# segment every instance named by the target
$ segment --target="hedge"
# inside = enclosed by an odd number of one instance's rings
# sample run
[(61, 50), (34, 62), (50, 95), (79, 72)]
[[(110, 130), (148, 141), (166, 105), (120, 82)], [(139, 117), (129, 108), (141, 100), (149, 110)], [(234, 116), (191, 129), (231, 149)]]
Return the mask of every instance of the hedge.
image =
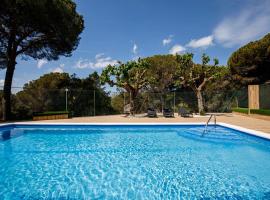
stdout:
[(56, 115), (69, 114), (69, 112), (67, 111), (48, 111), (46, 112), (39, 112), (33, 113), (33, 116), (47, 116)]
[[(250, 109), (250, 113), (253, 114), (266, 115), (270, 116), (270, 110), (264, 109)], [(243, 114), (248, 114), (248, 108), (234, 108), (232, 109), (234, 112), (245, 113)]]

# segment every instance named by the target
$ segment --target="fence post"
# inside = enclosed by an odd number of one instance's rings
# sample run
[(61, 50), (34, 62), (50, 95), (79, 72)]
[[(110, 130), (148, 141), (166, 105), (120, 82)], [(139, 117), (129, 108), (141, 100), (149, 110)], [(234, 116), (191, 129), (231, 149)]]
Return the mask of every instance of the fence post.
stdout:
[(95, 98), (95, 89), (94, 91), (94, 117), (96, 114), (96, 110), (95, 109), (96, 105)]
[(124, 100), (123, 111), (125, 114), (125, 107), (126, 103), (125, 92), (124, 93)]
[(176, 95), (174, 90), (174, 113), (176, 111), (175, 102), (175, 95)]
[(66, 103), (66, 111), (68, 111), (68, 90), (69, 92), (68, 88), (65, 89)]

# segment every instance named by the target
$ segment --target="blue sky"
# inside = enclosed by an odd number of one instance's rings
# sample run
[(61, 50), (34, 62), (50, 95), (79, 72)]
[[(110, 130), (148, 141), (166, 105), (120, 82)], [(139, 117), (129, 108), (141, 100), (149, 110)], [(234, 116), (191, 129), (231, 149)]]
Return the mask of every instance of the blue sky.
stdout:
[[(43, 74), (51, 72), (67, 72), (71, 74), (75, 73), (80, 77), (86, 77), (90, 73), (96, 71), (101, 72), (103, 67), (109, 64), (114, 64), (117, 60), (124, 61), (158, 54), (162, 54), (192, 52), (195, 54), (195, 59), (198, 63), (202, 53), (206, 53), (212, 57), (217, 57), (220, 61), (220, 63), (225, 65), (230, 54), (242, 45), (252, 40), (258, 39), (262, 36), (270, 31), (270, 0), (210, 0), (206, 1), (196, 0), (106, 0), (76, 0), (78, 12), (84, 16), (85, 24), (85, 29), (81, 36), (81, 41), (78, 49), (74, 52), (72, 57), (66, 58), (62, 57), (57, 61), (48, 62), (44, 60), (37, 61), (32, 59), (25, 61), (18, 60), (14, 77), (13, 86), (21, 87), (27, 82), (31, 80), (36, 79)], [(5, 70), (0, 70), (0, 83), (2, 86), (5, 73)]]

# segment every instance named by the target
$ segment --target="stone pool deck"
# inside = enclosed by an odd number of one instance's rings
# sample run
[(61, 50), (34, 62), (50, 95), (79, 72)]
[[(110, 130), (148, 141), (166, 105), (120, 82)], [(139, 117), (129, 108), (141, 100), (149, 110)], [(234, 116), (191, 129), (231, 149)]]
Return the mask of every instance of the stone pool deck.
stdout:
[[(40, 121), (35, 121), (32, 123), (41, 123), (39, 122), (46, 123), (179, 123), (206, 122), (210, 116), (203, 117), (199, 117), (201, 116), (190, 118), (186, 118), (178, 117), (176, 113), (175, 118), (165, 118), (159, 115), (158, 118), (148, 118), (143, 116), (133, 117), (126, 117), (123, 115), (109, 115), (105, 116), (87, 117), (81, 117), (69, 119), (52, 120)], [(265, 118), (245, 116), (233, 113), (234, 114), (221, 114), (217, 116), (217, 122), (221, 122), (242, 127), (254, 130), (265, 132), (270, 134), (270, 118), (264, 117)]]

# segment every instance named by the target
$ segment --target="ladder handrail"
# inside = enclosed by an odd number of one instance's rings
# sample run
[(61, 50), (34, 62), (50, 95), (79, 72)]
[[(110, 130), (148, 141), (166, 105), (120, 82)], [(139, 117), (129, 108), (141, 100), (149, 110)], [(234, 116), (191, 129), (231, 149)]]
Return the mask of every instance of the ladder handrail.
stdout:
[(205, 126), (205, 128), (203, 132), (202, 136), (206, 133), (208, 126), (213, 116), (214, 118), (214, 123), (216, 127), (216, 115), (215, 114), (211, 114), (210, 117), (207, 122)]

